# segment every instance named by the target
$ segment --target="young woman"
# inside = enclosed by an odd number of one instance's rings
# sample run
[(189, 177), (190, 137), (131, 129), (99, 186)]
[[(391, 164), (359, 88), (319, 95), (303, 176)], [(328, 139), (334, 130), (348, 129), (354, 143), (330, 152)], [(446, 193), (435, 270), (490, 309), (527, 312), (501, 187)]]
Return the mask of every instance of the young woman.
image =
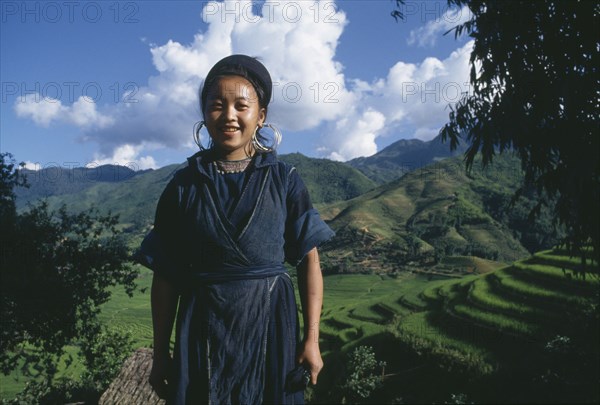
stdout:
[[(200, 94), (203, 120), (194, 132), (199, 142), (199, 129), (205, 126), (211, 138), (210, 145), (188, 159), (188, 166), (177, 172), (160, 197), (153, 229), (143, 242), (137, 256), (139, 261), (154, 271), (151, 297), (154, 335), (154, 359), (150, 382), (160, 396), (169, 396), (174, 403), (248, 404), (271, 403), (303, 404), (303, 389), (308, 380), (315, 384), (323, 364), (319, 350), (318, 333), (323, 290), (317, 247), (334, 235), (312, 206), (306, 188), (295, 169), (277, 159), (273, 146), (269, 147), (260, 131), (264, 127), (272, 89), (271, 78), (266, 68), (256, 59), (243, 55), (233, 55), (220, 60), (208, 73)], [(293, 286), (283, 261), (296, 265), (303, 313), (304, 335), (301, 340)], [(169, 352), (169, 343), (176, 312), (176, 343), (172, 361)]]

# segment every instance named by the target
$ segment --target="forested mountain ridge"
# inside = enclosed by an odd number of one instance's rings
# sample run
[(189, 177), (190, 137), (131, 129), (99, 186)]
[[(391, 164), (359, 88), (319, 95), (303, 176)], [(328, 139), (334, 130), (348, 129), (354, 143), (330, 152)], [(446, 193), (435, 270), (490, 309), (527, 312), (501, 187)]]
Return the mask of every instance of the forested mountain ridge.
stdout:
[(351, 166), (357, 169), (374, 181), (380, 185), (393, 180), (409, 172), (449, 157), (461, 155), (466, 150), (466, 146), (462, 144), (454, 151), (450, 151), (450, 147), (448, 143), (442, 142), (441, 137), (438, 136), (429, 141), (422, 141), (418, 139), (402, 139), (391, 144), (372, 156), (356, 158), (346, 162)]
[(68, 194), (75, 194), (101, 183), (118, 183), (126, 181), (150, 171), (146, 170), (135, 171), (131, 167), (120, 165), (105, 165), (90, 167), (68, 166), (78, 164), (76, 163), (67, 163), (61, 166), (56, 163), (50, 163), (37, 170), (23, 169), (19, 172), (27, 178), (28, 187), (19, 187), (14, 190), (17, 196), (17, 207), (23, 207), (29, 202), (42, 198)]
[(341, 162), (336, 162), (326, 159), (309, 158), (299, 153), (280, 155), (281, 160), (295, 167), (306, 185), (311, 197), (311, 200), (316, 203), (328, 203), (336, 201), (345, 200), (358, 196), (376, 187), (378, 185), (359, 171)]
[[(377, 186), (402, 176), (408, 172), (447, 157), (456, 155), (462, 152), (463, 148), (451, 153), (448, 146), (438, 137), (426, 142), (415, 139), (397, 141), (372, 156), (357, 158), (345, 163), (337, 162), (326, 159), (310, 158), (298, 153), (278, 155), (280, 159), (296, 167), (302, 176), (315, 203), (327, 203), (340, 200), (345, 200), (359, 195)], [(30, 188), (16, 188), (17, 207), (22, 208), (29, 202), (42, 198), (78, 193), (103, 183), (119, 183), (131, 180), (135, 177), (154, 171), (152, 169), (137, 171), (128, 166), (116, 165), (105, 165), (93, 167), (69, 167), (70, 165), (49, 164), (39, 170), (22, 169), (21, 173), (27, 177)]]
[[(55, 209), (65, 203), (71, 211), (85, 211), (93, 205), (104, 211), (119, 214), (121, 225), (127, 230), (136, 234), (145, 232), (153, 222), (156, 205), (161, 193), (176, 170), (185, 166), (187, 163), (170, 165), (156, 170), (148, 170), (141, 172), (133, 172), (125, 167), (114, 166), (94, 171), (83, 168), (64, 169), (60, 168), (45, 169), (41, 171), (22, 171), (27, 176), (30, 188), (17, 188), (17, 204), (20, 209), (25, 209), (27, 203), (44, 197), (50, 206)], [(295, 166), (309, 190), (313, 203), (321, 204), (355, 197), (375, 187), (377, 185), (357, 170), (343, 163), (322, 159), (310, 158), (297, 153), (278, 156), (281, 160)]]

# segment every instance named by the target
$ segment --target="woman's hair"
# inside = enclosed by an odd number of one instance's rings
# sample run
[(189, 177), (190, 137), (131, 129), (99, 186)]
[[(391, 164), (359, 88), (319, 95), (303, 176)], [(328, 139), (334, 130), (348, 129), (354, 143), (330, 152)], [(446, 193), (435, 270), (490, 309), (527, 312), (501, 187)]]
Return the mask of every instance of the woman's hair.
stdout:
[[(202, 115), (204, 117), (209, 89), (220, 79), (224, 77), (233, 75), (243, 77), (251, 83), (258, 97), (259, 106), (267, 112), (272, 93), (272, 81), (269, 73), (265, 66), (256, 58), (245, 55), (232, 55), (222, 59), (213, 66), (207, 75), (199, 92), (200, 104)], [(259, 142), (264, 145), (269, 140), (257, 130), (257, 137)], [(267, 149), (275, 149), (278, 142), (273, 142), (273, 147)]]

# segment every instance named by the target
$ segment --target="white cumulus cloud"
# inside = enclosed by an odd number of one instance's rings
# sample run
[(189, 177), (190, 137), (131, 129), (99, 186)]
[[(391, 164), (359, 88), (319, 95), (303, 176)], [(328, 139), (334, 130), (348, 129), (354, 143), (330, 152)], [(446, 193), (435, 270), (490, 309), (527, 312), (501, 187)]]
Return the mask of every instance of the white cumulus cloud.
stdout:
[[(82, 128), (82, 140), (99, 143), (99, 153), (95, 158), (97, 162), (136, 161), (141, 168), (154, 167), (157, 163), (146, 153), (156, 147), (176, 149), (182, 148), (193, 149), (192, 134), (193, 124), (201, 119), (198, 92), (209, 69), (220, 59), (230, 54), (241, 53), (259, 57), (271, 73), (274, 89), (267, 120), (286, 132), (313, 130), (324, 131), (316, 145), (318, 153), (336, 160), (345, 160), (377, 153), (377, 137), (393, 134), (429, 140), (447, 119), (447, 104), (458, 101), (468, 81), (468, 60), (472, 45), (471, 41), (443, 59), (430, 57), (417, 64), (399, 61), (390, 68), (386, 76), (369, 82), (345, 76), (342, 64), (336, 58), (336, 50), (341, 36), (348, 22), (345, 13), (329, 0), (314, 1), (264, 1), (260, 9), (250, 1), (206, 2), (199, 17), (206, 23), (205, 29), (196, 33), (188, 44), (170, 40), (162, 44), (149, 44), (151, 59), (157, 73), (142, 86), (136, 86), (135, 92), (124, 95), (120, 103), (98, 107), (93, 101), (82, 97), (68, 106), (55, 99), (37, 103), (29, 98), (16, 102), (15, 109), (17, 116), (31, 119), (40, 126), (47, 126), (57, 122), (68, 123)], [(416, 44), (430, 44), (433, 37), (466, 19), (467, 9), (453, 10), (456, 15), (447, 13), (437, 22), (428, 23), (410, 34)]]
[(30, 170), (34, 171), (38, 171), (42, 168), (39, 162), (24, 161), (25, 165), (24, 168)]
[(384, 115), (378, 111), (369, 108), (359, 115), (347, 117), (337, 122), (334, 129), (336, 143), (330, 143), (330, 148), (323, 148), (322, 152), (332, 148), (333, 150), (328, 157), (333, 160), (343, 161), (360, 156), (368, 156), (377, 152), (377, 147), (375, 139), (384, 126), (386, 120)]
[(417, 128), (426, 128), (442, 124), (448, 117), (447, 105), (458, 102), (463, 93), (469, 91), (469, 67), (468, 63), (473, 44), (471, 41), (453, 52), (446, 58), (442, 60), (433, 57), (429, 57), (419, 64), (407, 64), (400, 62), (391, 68), (386, 79), (385, 85), (381, 88), (381, 100), (374, 100), (374, 104), (378, 101), (382, 104), (383, 111), (390, 117), (392, 122), (396, 121), (405, 125), (409, 124)]
[(448, 118), (448, 105), (458, 102), (464, 92), (469, 92), (469, 58), (474, 42), (469, 42), (442, 60), (430, 56), (418, 64), (398, 62), (390, 68), (386, 77), (376, 79), (370, 84), (360, 81), (355, 82), (354, 97), (358, 102), (343, 119), (327, 131), (319, 150), (335, 160), (348, 160), (356, 157), (373, 155), (377, 150), (375, 140), (381, 136), (392, 134), (401, 134), (403, 138), (416, 138), (427, 141), (435, 137)]
[(125, 166), (135, 170), (155, 169), (158, 167), (153, 157), (148, 155), (141, 157), (139, 156), (144, 147), (143, 145), (135, 145), (125, 144), (116, 148), (112, 156), (106, 157), (96, 154), (93, 161), (87, 164), (88, 167), (95, 167), (108, 164), (115, 165)]
[(433, 47), (436, 43), (438, 38), (458, 25), (465, 23), (471, 19), (471, 13), (467, 6), (463, 6), (462, 8), (450, 8), (440, 17), (428, 22), (423, 26), (411, 31), (407, 40), (407, 45), (416, 45), (420, 47)]
[(17, 99), (14, 106), (17, 116), (30, 119), (40, 126), (47, 127), (54, 122), (60, 122), (67, 123), (85, 128), (104, 128), (114, 123), (112, 118), (99, 112), (93, 99), (85, 96), (80, 96), (71, 106), (66, 106), (59, 100), (42, 96), (36, 93), (27, 95)]

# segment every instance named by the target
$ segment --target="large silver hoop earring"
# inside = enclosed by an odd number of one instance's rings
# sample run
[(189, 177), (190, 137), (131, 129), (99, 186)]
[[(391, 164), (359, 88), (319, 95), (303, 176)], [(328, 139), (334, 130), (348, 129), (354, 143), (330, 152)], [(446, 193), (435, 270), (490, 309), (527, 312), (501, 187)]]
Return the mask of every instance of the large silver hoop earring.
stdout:
[(281, 132), (273, 124), (269, 124), (265, 123), (262, 127), (269, 127), (273, 132), (273, 141), (272, 145), (268, 146), (261, 144), (259, 140), (257, 135), (258, 131), (258, 127), (253, 135), (252, 140), (252, 144), (256, 151), (261, 152), (270, 152), (276, 150), (281, 141), (282, 137)]
[(271, 128), (274, 134), (273, 139), (273, 143), (271, 147), (271, 149), (276, 150), (279, 145), (280, 144), (282, 139), (282, 135), (278, 128), (272, 124), (264, 124), (264, 126)]
[(257, 136), (258, 130), (258, 126), (252, 137), (252, 145), (257, 152), (262, 153), (269, 152), (272, 150), (271, 149), (261, 144)]
[(194, 141), (197, 145), (201, 151), (205, 149), (201, 142), (200, 130), (201, 130), (204, 125), (205, 127), (205, 122), (203, 121), (199, 121), (194, 124), (193, 131), (193, 137)]

